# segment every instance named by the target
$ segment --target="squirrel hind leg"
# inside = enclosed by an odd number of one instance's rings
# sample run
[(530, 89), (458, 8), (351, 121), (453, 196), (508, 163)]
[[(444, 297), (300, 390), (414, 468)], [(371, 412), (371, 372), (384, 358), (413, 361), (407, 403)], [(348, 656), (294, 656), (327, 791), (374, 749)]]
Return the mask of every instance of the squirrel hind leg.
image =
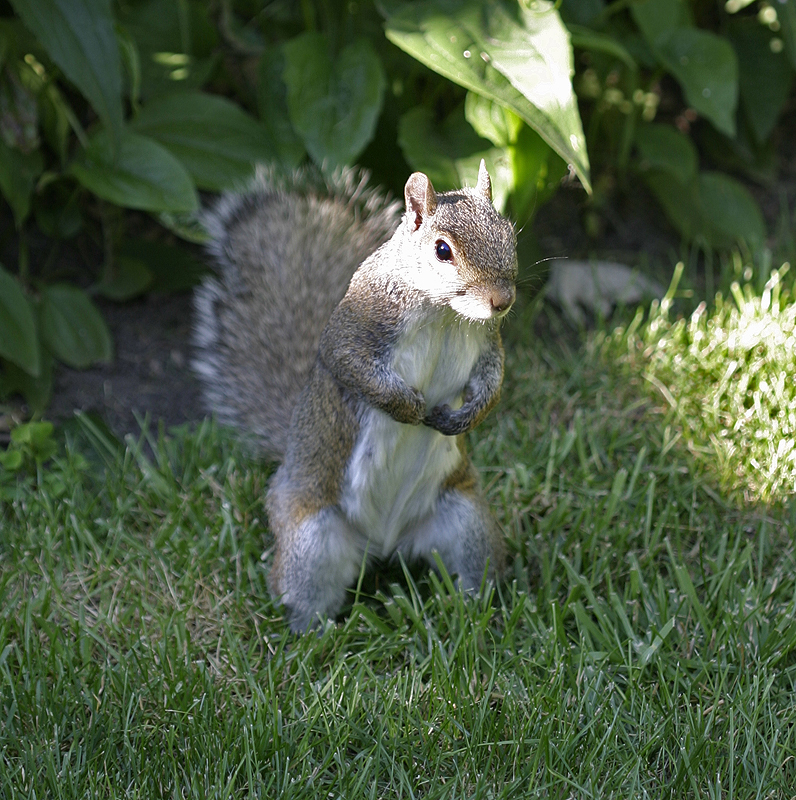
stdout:
[(436, 570), (434, 552), (438, 553), (449, 574), (458, 576), (458, 583), (464, 591), (473, 592), (478, 591), (485, 576), (493, 581), (501, 575), (505, 562), (505, 545), (498, 525), (483, 497), (476, 491), (452, 488), (443, 491), (438, 500), (434, 512), (414, 529), (398, 547), (398, 552), (409, 560), (425, 559)]
[(344, 605), (347, 590), (355, 581), (360, 571), (366, 549), (361, 538), (336, 509), (328, 507), (307, 517), (291, 530), (280, 530), (274, 525), (277, 541), (277, 547), (268, 585), (272, 596), (286, 607), (290, 628), (298, 634), (319, 626), (328, 618), (334, 618)]

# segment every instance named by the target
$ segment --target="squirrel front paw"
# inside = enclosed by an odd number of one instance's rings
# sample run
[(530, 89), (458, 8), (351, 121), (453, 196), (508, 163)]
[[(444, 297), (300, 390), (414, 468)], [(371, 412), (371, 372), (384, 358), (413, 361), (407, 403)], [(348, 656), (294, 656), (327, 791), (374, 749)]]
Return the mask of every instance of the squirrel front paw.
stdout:
[(448, 404), (434, 407), (428, 415), (423, 420), (424, 424), (436, 430), (444, 435), (453, 436), (463, 433), (470, 429), (473, 420), (472, 415), (468, 413), (465, 407), (453, 411)]
[(408, 387), (408, 391), (401, 397), (400, 402), (395, 403), (392, 407), (388, 409), (391, 416), (398, 422), (406, 424), (417, 425), (424, 421), (426, 406), (425, 399), (422, 393), (412, 387)]

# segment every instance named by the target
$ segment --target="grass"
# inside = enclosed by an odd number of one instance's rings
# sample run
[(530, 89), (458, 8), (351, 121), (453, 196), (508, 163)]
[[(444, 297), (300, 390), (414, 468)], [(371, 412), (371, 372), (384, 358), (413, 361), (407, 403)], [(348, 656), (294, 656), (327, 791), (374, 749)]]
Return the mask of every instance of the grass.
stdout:
[(786, 262), (781, 269), (772, 271), (760, 292), (748, 280), (743, 287), (733, 281), (729, 298), (718, 294), (710, 311), (703, 301), (689, 318), (670, 319), (671, 298), (683, 267), (680, 263), (669, 296), (653, 308), (650, 319), (639, 329), (640, 315), (627, 330), (615, 330), (602, 346), (629, 365), (631, 374), (642, 374), (667, 400), (696, 460), (705, 464), (717, 475), (723, 492), (745, 502), (766, 501), (796, 492), (796, 307), (791, 288), (782, 284), (790, 266)]
[(678, 417), (660, 413), (661, 402), (628, 375), (628, 364), (602, 358), (599, 347), (566, 346), (567, 336), (533, 337), (529, 320), (518, 318), (508, 338), (507, 381), (500, 409), (471, 439), (476, 462), (514, 554), (511, 575), (485, 598), (461, 597), (446, 577), (398, 568), (366, 580), (344, 616), (316, 636), (292, 637), (264, 585), (270, 544), (261, 501), (269, 474), (211, 424), (119, 444), (88, 419), (71, 427), (52, 462), (16, 477), (0, 474), (0, 797), (525, 798), (796, 798), (796, 510), (787, 497), (769, 505), (736, 502), (698, 461)]

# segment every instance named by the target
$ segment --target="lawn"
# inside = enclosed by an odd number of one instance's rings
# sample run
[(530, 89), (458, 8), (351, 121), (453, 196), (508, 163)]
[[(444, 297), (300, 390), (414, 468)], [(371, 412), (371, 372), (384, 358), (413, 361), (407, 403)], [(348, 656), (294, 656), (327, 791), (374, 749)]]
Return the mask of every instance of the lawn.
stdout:
[[(513, 560), (508, 579), (479, 599), (458, 594), (449, 578), (398, 565), (362, 579), (344, 616), (316, 635), (292, 636), (265, 586), (271, 544), (261, 501), (269, 473), (211, 423), (119, 443), (91, 418), (66, 426), (52, 461), (28, 468), (0, 475), (0, 797), (471, 798), (796, 798), (796, 508), (786, 491), (757, 499), (731, 481), (686, 418), (707, 394), (717, 365), (684, 385), (685, 401), (659, 390), (670, 373), (654, 366), (648, 354), (665, 352), (660, 324), (575, 340), (549, 315), (541, 326), (533, 308), (516, 313), (507, 336), (507, 374), (501, 406), (469, 440), (485, 486), (507, 536)], [(674, 354), (666, 368), (684, 370)]]

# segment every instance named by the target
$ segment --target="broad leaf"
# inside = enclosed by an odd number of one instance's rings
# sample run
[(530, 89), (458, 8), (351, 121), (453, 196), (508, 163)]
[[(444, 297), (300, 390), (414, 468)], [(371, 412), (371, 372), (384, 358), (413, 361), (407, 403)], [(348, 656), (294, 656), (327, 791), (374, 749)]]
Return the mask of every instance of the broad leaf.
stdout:
[(31, 454), (38, 464), (46, 461), (53, 456), (57, 449), (57, 445), (53, 438), (54, 424), (48, 421), (26, 422), (11, 430), (11, 440), (13, 445)]
[[(566, 164), (537, 133), (514, 113), (495, 102), (469, 91), (465, 103), (465, 116), (477, 133), (504, 150), (509, 160), (498, 159), (498, 177), (500, 181), (495, 197), (500, 197), (500, 189), (510, 193), (510, 209), (515, 222), (521, 225), (531, 217), (538, 206), (557, 187), (566, 171)], [(508, 172), (504, 171), (506, 163), (509, 167)]]
[(677, 29), (692, 27), (693, 21), (688, 3), (683, 0), (638, 0), (629, 5), (632, 16), (645, 38), (653, 48), (657, 47), (670, 35)]
[(509, 149), (514, 181), (514, 187), (511, 197), (511, 207), (513, 219), (520, 226), (530, 219), (536, 209), (556, 191), (567, 172), (567, 165), (561, 158), (538, 133), (524, 123), (516, 141)]
[(688, 239), (702, 238), (713, 248), (728, 248), (740, 240), (752, 245), (763, 241), (765, 236), (765, 224), (760, 210), (755, 200), (738, 181), (722, 173), (708, 172), (699, 174), (695, 180), (685, 186), (669, 173), (662, 170), (645, 174), (645, 179), (661, 204), (667, 216), (682, 235)]
[(774, 35), (767, 27), (760, 25), (756, 19), (736, 18), (729, 27), (729, 33), (739, 61), (739, 83), (741, 103), (747, 120), (759, 145), (767, 141), (789, 96), (793, 80), (793, 70), (784, 52), (772, 52), (771, 45)]
[(741, 240), (751, 245), (760, 244), (764, 241), (766, 233), (765, 221), (758, 204), (750, 193), (740, 182), (722, 172), (702, 172), (699, 177), (699, 196), (703, 214), (716, 231), (715, 238), (720, 241), (723, 236), (727, 242)]
[(710, 32), (691, 28), (681, 28), (674, 31), (658, 43), (658, 52), (667, 69), (681, 85), (687, 101), (694, 109), (713, 123), (718, 130), (730, 136), (735, 135), (735, 114), (738, 96), (738, 63), (732, 47), (724, 38)]
[(638, 72), (638, 63), (629, 46), (634, 38), (632, 34), (624, 36), (621, 43), (611, 35), (593, 30), (579, 25), (568, 24), (567, 27), (569, 31), (572, 44), (574, 48), (604, 54), (622, 62), (634, 74)]
[(141, 239), (125, 240), (120, 246), (118, 254), (119, 258), (139, 262), (146, 265), (146, 269), (152, 278), (150, 289), (161, 292), (171, 293), (189, 290), (200, 283), (202, 279), (208, 272), (208, 268), (204, 262), (193, 255), (192, 251), (187, 248)]
[(30, 212), (32, 195), (37, 180), (43, 169), (43, 160), (41, 149), (26, 154), (9, 147), (0, 138), (0, 191), (11, 207), (17, 228), (21, 227)]
[(19, 470), (23, 464), (23, 455), (20, 450), (10, 450), (0, 451), (0, 467), (6, 470), (14, 472)]
[[(8, 146), (23, 153), (29, 153), (40, 147), (37, 94), (10, 70), (4, 70), (0, 75), (0, 139)], [(2, 51), (2, 38), (0, 38), (0, 66), (5, 62)]]
[(585, 26), (595, 24), (599, 24), (599, 18), (605, 13), (605, 7), (604, 0), (577, 0), (577, 2), (560, 3), (559, 8), (562, 18), (566, 25), (571, 31), (571, 25), (580, 25)]
[(210, 237), (196, 214), (188, 212), (175, 213), (165, 212), (161, 212), (157, 216), (160, 223), (166, 228), (179, 237), (186, 241), (196, 244), (206, 244)]
[(541, 135), (562, 158), (573, 165), (585, 187), (590, 190), (588, 159), (583, 132), (571, 83), (572, 53), (567, 33), (553, 4), (539, 0), (530, 8), (497, 0), (485, 2), (440, 0), (425, 1), (392, 6), (386, 24), (387, 37), (395, 44), (439, 74), (510, 109)]
[(49, 404), (52, 393), (52, 357), (39, 340), (38, 357), (40, 367), (38, 376), (33, 376), (12, 362), (4, 364), (3, 371), (0, 375), (0, 395), (8, 395), (14, 393), (21, 394), (30, 410), (35, 413), (42, 413)]
[(306, 32), (287, 42), (284, 47), (286, 65), (283, 76), (287, 89), (288, 108), (292, 124), (314, 161), (332, 166), (352, 163), (371, 140), (382, 104), (385, 76), (380, 60), (367, 39), (358, 39), (340, 51), (336, 58), (332, 59), (327, 35), (316, 32)]
[(237, 105), (222, 97), (191, 91), (158, 97), (144, 106), (130, 128), (159, 142), (184, 165), (199, 188), (217, 191), (239, 184), (251, 175), (257, 161), (269, 161), (277, 157), (277, 150), (266, 127), (251, 117)]
[(140, 94), (146, 100), (162, 94), (173, 94), (175, 90), (197, 90), (210, 79), (218, 63), (218, 34), (211, 17), (210, 4), (201, 0), (144, 0), (140, 2), (118, 4), (118, 19), (134, 44), (138, 59), (136, 69)]
[(38, 95), (40, 120), (43, 137), (58, 156), (62, 167), (67, 163), (72, 130), (70, 121), (72, 110), (55, 82), (51, 82), (44, 91)]
[(726, 39), (708, 31), (694, 28), (689, 5), (683, 0), (642, 0), (630, 4), (631, 13), (648, 44), (669, 73), (677, 79), (689, 104), (715, 125), (717, 129), (732, 137), (735, 133), (735, 115), (738, 93), (738, 67), (734, 51)]
[(112, 342), (110, 334), (99, 311), (83, 291), (73, 286), (65, 284), (56, 284), (43, 289), (39, 308), (42, 339), (47, 347), (55, 356), (68, 365), (77, 368), (85, 368), (98, 361), (109, 362), (112, 358)]
[(73, 179), (53, 180), (38, 192), (37, 201), (34, 207), (35, 219), (40, 230), (47, 236), (53, 239), (68, 239), (74, 237), (81, 230), (83, 223), (79, 193), (75, 189)]
[(25, 24), (36, 36), (52, 59), (89, 101), (105, 125), (112, 133), (114, 142), (118, 142), (121, 135), (123, 115), (121, 91), (122, 87), (120, 60), (110, 0), (12, 0), (13, 6)]
[(474, 92), (468, 92), (465, 102), (465, 116), (467, 120), (478, 135), (490, 141), (497, 147), (505, 147), (514, 143), (524, 123), (515, 113), (496, 102)]
[(153, 275), (144, 262), (138, 259), (118, 255), (114, 262), (112, 270), (107, 270), (101, 281), (95, 285), (96, 292), (106, 298), (114, 301), (121, 302), (131, 299), (145, 292), (153, 282)]
[[(218, 30), (213, 19), (212, 6), (204, 0), (182, 0), (178, 2), (159, 0), (136, 0), (136, 3), (118, 3), (117, 15), (120, 21), (135, 41), (141, 53), (179, 53), (202, 57), (210, 56), (218, 44)], [(172, 63), (170, 68), (175, 69), (178, 64)], [(165, 59), (163, 65), (168, 66)]]
[(654, 170), (644, 174), (644, 179), (660, 204), (666, 216), (678, 232), (687, 240), (692, 240), (698, 237), (703, 237), (707, 242), (710, 232), (702, 217), (697, 194), (696, 179), (685, 186), (670, 172), (663, 170)]
[(16, 364), (31, 376), (38, 376), (40, 372), (39, 345), (34, 315), (28, 300), (15, 278), (0, 265), (0, 356)]
[(92, 140), (79, 159), (72, 164), (69, 171), (88, 189), (100, 197), (121, 206), (156, 212), (163, 211), (171, 212), (194, 211), (198, 208), (198, 199), (191, 177), (179, 161), (162, 146), (153, 140), (130, 131), (124, 130), (118, 157), (114, 159), (109, 138), (104, 131), (100, 131)]
[(481, 159), (484, 159), (492, 180), (493, 202), (500, 211), (504, 210), (508, 195), (513, 185), (513, 179), (507, 151), (493, 147), (490, 142), (479, 137), (464, 121), (461, 107), (440, 124), (435, 119), (432, 111), (424, 106), (413, 108), (401, 117), (399, 122), (398, 139), (404, 156), (412, 168), (427, 174), (437, 190), (445, 191), (475, 184)]
[(669, 124), (647, 124), (638, 127), (635, 140), (641, 157), (641, 169), (645, 171), (652, 170), (661, 170), (669, 173), (682, 184), (686, 185), (696, 177), (698, 166), (698, 154), (692, 140)]
[(782, 35), (785, 42), (786, 50), (793, 68), (796, 69), (796, 0), (779, 0), (775, 7), (781, 27)]
[(306, 152), (301, 140), (293, 129), (290, 121), (287, 104), (287, 91), (283, 78), (285, 62), (284, 54), (281, 48), (269, 48), (263, 52), (258, 65), (258, 78), (257, 95), (259, 116), (262, 124), (266, 127), (278, 154), (279, 159), (285, 166), (293, 168), (299, 165)]

